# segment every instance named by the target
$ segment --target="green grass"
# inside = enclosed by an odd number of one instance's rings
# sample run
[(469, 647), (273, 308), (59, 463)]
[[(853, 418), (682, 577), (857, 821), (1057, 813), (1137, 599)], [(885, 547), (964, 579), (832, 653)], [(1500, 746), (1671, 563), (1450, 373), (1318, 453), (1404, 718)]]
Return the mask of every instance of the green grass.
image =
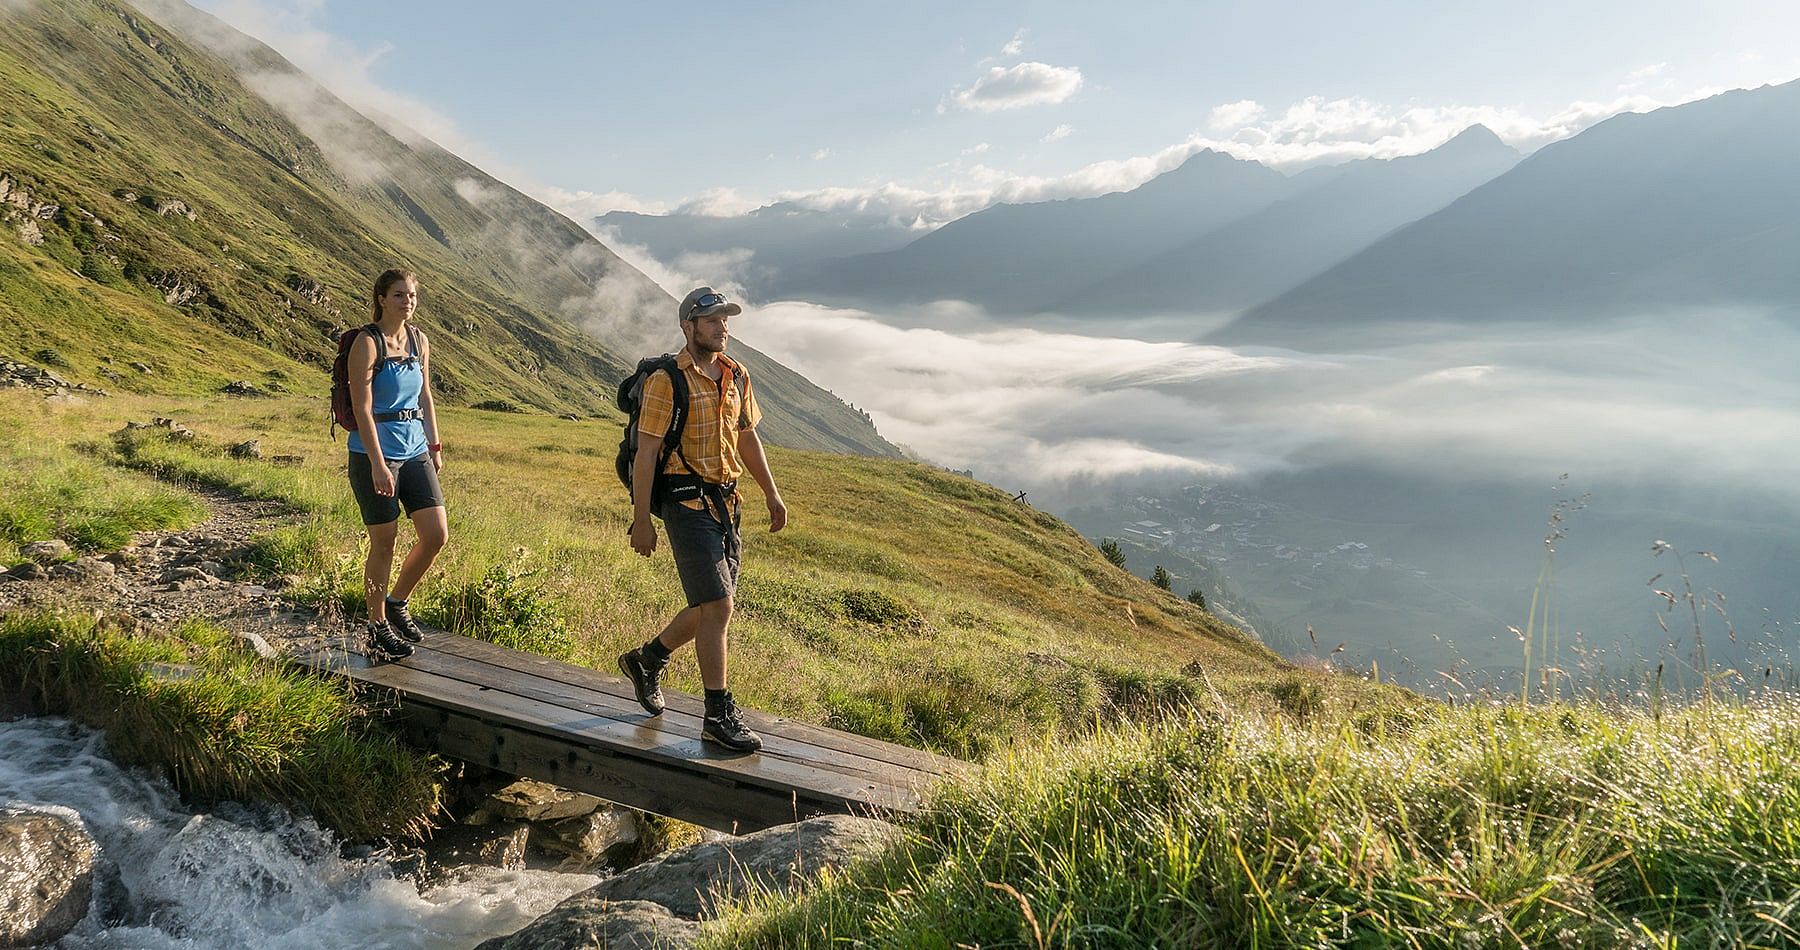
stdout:
[(285, 665), (263, 661), (233, 645), (229, 633), (194, 619), (165, 634), (131, 634), (97, 625), (91, 618), (15, 615), (0, 616), (0, 695), (21, 696), (37, 712), (68, 716), (105, 731), (111, 752), (122, 761), (164, 768), (182, 793), (203, 801), (229, 799), (271, 801), (310, 813), (351, 841), (389, 836), (418, 837), (427, 831), (439, 805), (441, 763), (401, 745), (369, 718), (369, 710), (338, 682), (305, 675)]
[(68, 542), (74, 555), (106, 553), (124, 547), (138, 531), (185, 527), (203, 520), (207, 511), (192, 496), (151, 479), (112, 467), (64, 442), (23, 433), (10, 425), (0, 436), (0, 565), (10, 566), (23, 560), (18, 549), (33, 542), (58, 539)]
[[(758, 708), (966, 757), (978, 757), (1045, 732), (1080, 734), (1145, 709), (1218, 701), (1277, 708), (1261, 682), (1286, 666), (1265, 648), (1201, 610), (1108, 564), (1088, 542), (1061, 522), (981, 483), (919, 464), (772, 448), (772, 462), (793, 516), (788, 530), (770, 536), (759, 496), (747, 490), (745, 565), (732, 639), (732, 686), (741, 700)], [(617, 654), (646, 640), (685, 604), (665, 545), (646, 560), (627, 546), (628, 505), (605, 450), (619, 440), (618, 423), (444, 409), (450, 544), (413, 600), (419, 616), (446, 628), (610, 670)], [(106, 458), (161, 479), (198, 482), (283, 502), (298, 510), (300, 521), (257, 538), (249, 560), (265, 574), (298, 574), (301, 595), (321, 608), (358, 610), (364, 533), (343, 475), (344, 448), (326, 437), (319, 401), (284, 397), (247, 403), (133, 396), (62, 408), (49, 421), (21, 424), (35, 438), (119, 430), (127, 419), (171, 416), (196, 429), (194, 443), (173, 442), (161, 429), (131, 430), (104, 442)], [(260, 438), (265, 455), (300, 455), (299, 466), (229, 458), (224, 448), (247, 438)], [(671, 669), (671, 686), (698, 693), (698, 671), (691, 651), (681, 651)], [(1315, 677), (1321, 693), (1340, 703), (1361, 688), (1349, 681)], [(26, 397), (0, 395), (0, 415), (24, 416)]]
[(1187, 716), (1151, 728), (1125, 724), (1072, 747), (1049, 742), (996, 760), (967, 780), (941, 788), (895, 846), (793, 900), (763, 894), (725, 914), (708, 946), (1036, 947), (1251, 946), (1597, 947), (1790, 946), (1800, 941), (1800, 706), (1788, 700), (1694, 709), (1663, 717), (1571, 706), (1393, 709), (1297, 722), (1292, 717), (1245, 714)]

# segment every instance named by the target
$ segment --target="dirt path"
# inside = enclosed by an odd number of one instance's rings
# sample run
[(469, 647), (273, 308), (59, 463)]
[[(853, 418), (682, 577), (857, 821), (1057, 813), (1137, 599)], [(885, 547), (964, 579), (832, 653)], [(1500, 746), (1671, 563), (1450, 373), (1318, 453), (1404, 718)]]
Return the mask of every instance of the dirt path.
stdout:
[(129, 547), (103, 558), (86, 557), (42, 571), (27, 568), (0, 575), (0, 611), (48, 609), (101, 613), (145, 630), (167, 630), (189, 617), (199, 617), (237, 634), (254, 633), (279, 650), (314, 645), (342, 633), (342, 619), (297, 604), (284, 595), (294, 579), (256, 580), (246, 576), (245, 567), (253, 536), (299, 520), (297, 513), (277, 502), (253, 500), (220, 489), (187, 485), (211, 510), (211, 518), (186, 530), (140, 532)]

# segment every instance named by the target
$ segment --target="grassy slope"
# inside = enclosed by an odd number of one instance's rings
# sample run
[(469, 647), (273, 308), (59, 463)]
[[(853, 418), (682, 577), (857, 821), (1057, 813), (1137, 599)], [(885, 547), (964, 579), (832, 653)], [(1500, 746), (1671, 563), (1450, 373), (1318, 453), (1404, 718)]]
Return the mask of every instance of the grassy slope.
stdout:
[[(0, 205), (0, 271), (0, 356), (28, 358), (47, 345), (71, 364), (65, 376), (113, 388), (196, 393), (240, 378), (301, 392), (322, 392), (322, 368), (334, 328), (362, 322), (364, 289), (375, 273), (398, 262), (421, 272), (426, 298), (422, 320), (436, 332), (440, 388), (452, 403), (501, 398), (555, 412), (604, 413), (617, 380), (640, 350), (657, 349), (673, 331), (669, 296), (573, 224), (426, 141), (402, 142), (320, 91), (273, 53), (191, 10), (180, 14), (188, 29), (227, 49), (231, 62), (188, 43), (132, 8), (102, 0), (44, 0), (0, 13), (0, 173), (55, 213), (34, 222), (44, 242), (32, 247), (16, 231), (30, 211)], [(754, 368), (763, 369), (773, 437), (788, 444), (841, 451), (893, 453), (858, 414), (808, 382), (751, 353)], [(245, 84), (286, 102), (304, 131)], [(180, 200), (197, 215), (158, 213), (167, 200)], [(109, 357), (124, 380), (102, 379), (103, 357)], [(142, 376), (124, 366), (137, 359), (156, 371)]]
[(1661, 717), (1589, 707), (1422, 708), (1386, 718), (1201, 716), (1159, 727), (1113, 729), (1089, 742), (1025, 751), (942, 793), (886, 857), (851, 869), (801, 899), (761, 898), (728, 913), (707, 946), (945, 948), (956, 946), (1093, 947), (1562, 947), (1795, 946), (1800, 936), (1800, 713), (1791, 698), (1748, 705), (1697, 706)]
[[(794, 517), (789, 530), (769, 536), (758, 495), (748, 491), (746, 567), (734, 631), (733, 686), (752, 705), (961, 755), (978, 755), (1023, 736), (1081, 731), (1142, 704), (1228, 701), (1276, 706), (1286, 665), (1264, 648), (1180, 599), (1114, 568), (1067, 525), (974, 481), (912, 463), (776, 449), (771, 459)], [(667, 549), (644, 561), (625, 544), (629, 508), (610, 468), (618, 424), (451, 409), (444, 420), (452, 545), (417, 597), (422, 615), (498, 639), (524, 638), (530, 646), (609, 670), (615, 654), (644, 640), (682, 605)], [(267, 539), (258, 557), (267, 570), (301, 573), (323, 603), (357, 599), (361, 532), (342, 474), (342, 446), (328, 441), (304, 400), (215, 400), (124, 397), (57, 409), (41, 422), (23, 423), (40, 399), (0, 393), (0, 414), (39, 438), (94, 437), (133, 419), (173, 415), (201, 433), (199, 448), (172, 445), (154, 433), (119, 452), (137, 466), (291, 500), (312, 517)], [(228, 459), (222, 446), (257, 436), (265, 453), (304, 456), (297, 469)], [(674, 686), (697, 691), (699, 677), (689, 650), (673, 666)], [(1358, 702), (1351, 684), (1321, 678), (1331, 695)]]

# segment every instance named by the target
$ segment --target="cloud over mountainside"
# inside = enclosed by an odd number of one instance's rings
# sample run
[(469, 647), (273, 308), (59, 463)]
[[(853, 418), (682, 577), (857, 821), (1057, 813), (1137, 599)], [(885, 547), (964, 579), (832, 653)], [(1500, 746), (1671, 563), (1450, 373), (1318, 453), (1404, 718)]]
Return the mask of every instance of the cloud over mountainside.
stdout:
[(874, 415), (883, 433), (931, 459), (1008, 487), (1028, 487), (1066, 501), (1087, 486), (1121, 477), (1172, 472), (1204, 477), (1253, 477), (1322, 465), (1371, 464), (1445, 476), (1543, 480), (1565, 470), (1598, 477), (1710, 481), (1722, 492), (1740, 489), (1775, 492), (1800, 504), (1800, 391), (1787, 354), (1800, 352), (1800, 331), (1749, 310), (1666, 315), (1705, 323), (1713, 332), (1676, 350), (1662, 345), (1658, 318), (1622, 328), (1579, 328), (1524, 337), (1503, 330), (1364, 354), (1315, 355), (1008, 328), (969, 311), (956, 314), (963, 332), (893, 326), (916, 318), (781, 302), (752, 310), (740, 334)]

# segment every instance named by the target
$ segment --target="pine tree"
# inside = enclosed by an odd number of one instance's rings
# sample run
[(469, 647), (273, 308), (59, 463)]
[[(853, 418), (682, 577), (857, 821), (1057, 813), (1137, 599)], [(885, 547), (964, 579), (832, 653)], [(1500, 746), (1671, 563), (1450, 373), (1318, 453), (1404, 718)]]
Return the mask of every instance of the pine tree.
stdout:
[(1156, 586), (1164, 590), (1170, 590), (1172, 583), (1172, 577), (1163, 566), (1159, 564), (1155, 568), (1151, 577), (1151, 582)]
[(1206, 600), (1203, 592), (1198, 589), (1193, 589), (1187, 596), (1187, 600), (1199, 607), (1203, 610), (1207, 609)]
[(1124, 568), (1126, 564), (1126, 556), (1115, 539), (1108, 538), (1103, 540), (1099, 548), (1104, 558), (1110, 563), (1119, 568)]

